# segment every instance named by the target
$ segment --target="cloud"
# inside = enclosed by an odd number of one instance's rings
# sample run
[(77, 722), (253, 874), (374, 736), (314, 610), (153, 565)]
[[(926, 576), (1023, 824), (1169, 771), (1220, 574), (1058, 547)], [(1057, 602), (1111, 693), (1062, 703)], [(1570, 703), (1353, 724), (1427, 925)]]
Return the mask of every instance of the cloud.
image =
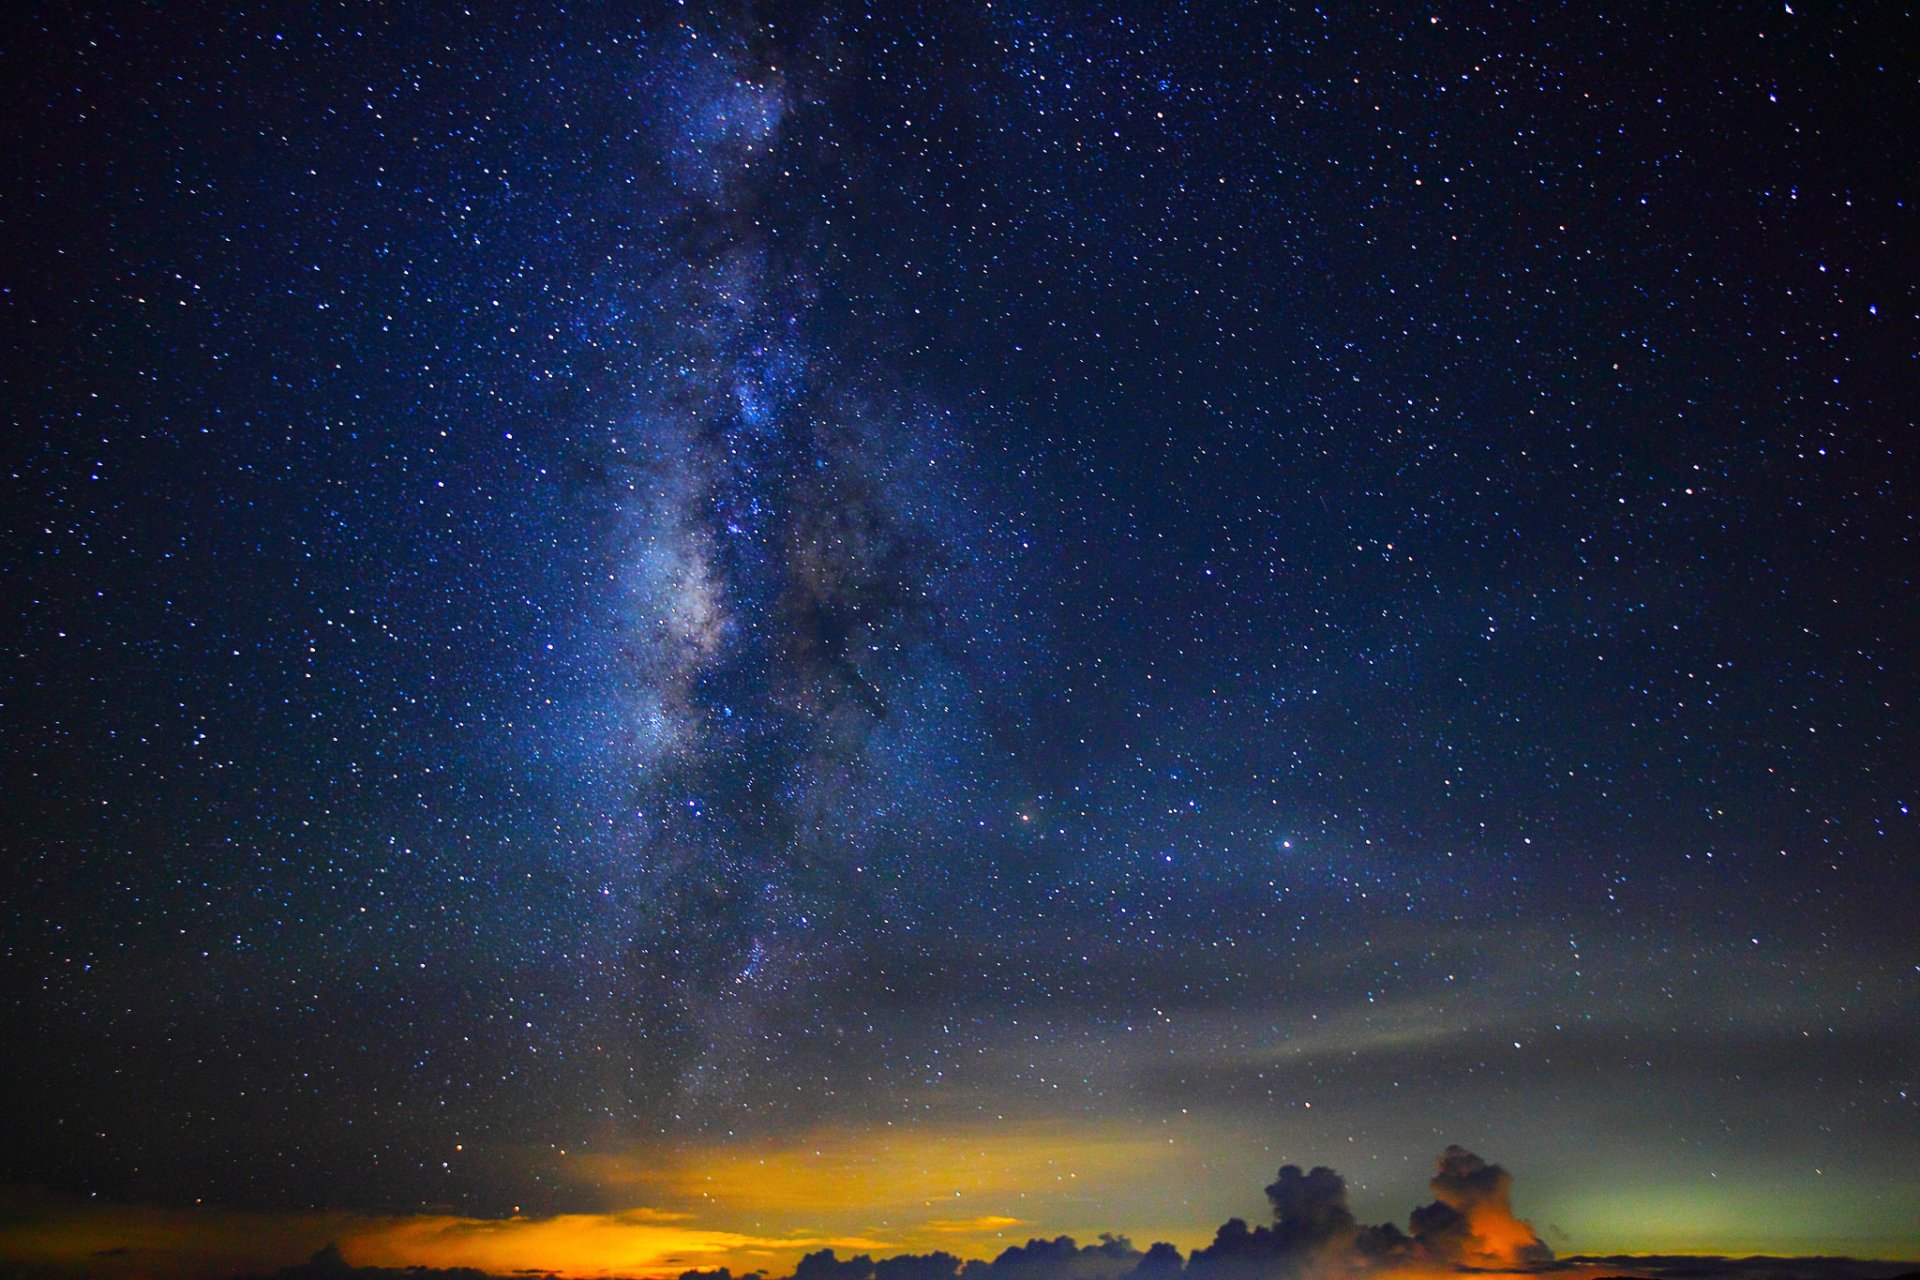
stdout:
[[(1610, 1255), (1570, 1259), (1555, 1270), (1591, 1280), (1916, 1280), (1920, 1275), (1911, 1262), (1872, 1261), (1838, 1257), (1744, 1257), (1677, 1255)], [(336, 1246), (329, 1243), (304, 1263), (282, 1268), (261, 1280), (497, 1280), (488, 1274), (468, 1268), (382, 1268), (353, 1266)], [(831, 1264), (847, 1280), (953, 1280), (963, 1273), (961, 1260), (949, 1253), (905, 1255), (873, 1261), (864, 1257)], [(1178, 1250), (1161, 1242), (1150, 1249), (1126, 1280), (1162, 1280), (1180, 1275), (1183, 1266)], [(764, 1270), (738, 1274), (724, 1268), (686, 1271), (677, 1280), (767, 1280)], [(1400, 1280), (1436, 1274), (1402, 1266), (1381, 1274)], [(991, 1280), (994, 1265), (977, 1261), (967, 1265), (975, 1276)], [(95, 1257), (120, 1257), (131, 1250), (101, 1250)], [(513, 1274), (554, 1274), (547, 1269), (525, 1268)]]
[(356, 1269), (454, 1268), (497, 1275), (550, 1271), (569, 1276), (672, 1276), (694, 1266), (778, 1264), (807, 1250), (885, 1248), (886, 1242), (857, 1235), (768, 1235), (705, 1227), (648, 1209), (544, 1217), (478, 1218), (447, 1214), (379, 1216), (329, 1212), (282, 1212), (101, 1204), (34, 1192), (13, 1191), (0, 1198), (0, 1271), (10, 1266), (51, 1275), (182, 1278), (270, 1271), (293, 1264), (297, 1273), (335, 1258)]
[(862, 1255), (844, 1260), (839, 1259), (831, 1248), (804, 1255), (796, 1266), (791, 1280), (872, 1280), (875, 1264), (870, 1256)]
[[(573, 1158), (569, 1171), (604, 1202), (634, 1201), (699, 1211), (751, 1212), (757, 1220), (798, 1227), (828, 1219), (846, 1224), (850, 1206), (868, 1215), (916, 1223), (911, 1232), (1000, 1234), (1023, 1220), (1004, 1211), (1063, 1181), (1102, 1186), (1143, 1177), (1174, 1176), (1167, 1146), (1119, 1124), (1078, 1134), (1069, 1152), (1063, 1150), (1054, 1126), (1009, 1121), (920, 1126), (910, 1133), (823, 1128), (775, 1142), (689, 1147), (674, 1155), (631, 1156), (595, 1153)], [(960, 1205), (982, 1211), (965, 1219), (953, 1215)]]
[(1412, 1211), (1408, 1233), (1390, 1223), (1359, 1225), (1347, 1204), (1345, 1180), (1331, 1168), (1286, 1166), (1265, 1190), (1273, 1212), (1273, 1226), (1252, 1226), (1236, 1218), (1220, 1226), (1212, 1243), (1194, 1253), (1187, 1266), (1187, 1275), (1212, 1280), (1265, 1280), (1272, 1277), (1443, 1273), (1464, 1270), (1527, 1271), (1551, 1266), (1554, 1256), (1529, 1225), (1514, 1216), (1510, 1202), (1512, 1175), (1456, 1144), (1441, 1154), (1430, 1186), (1436, 1201)]
[(661, 1222), (643, 1211), (528, 1218), (490, 1219), (427, 1215), (370, 1222), (341, 1236), (343, 1250), (360, 1264), (399, 1267), (422, 1263), (438, 1267), (469, 1267), (485, 1271), (555, 1270), (570, 1274), (659, 1274), (710, 1259), (718, 1261), (756, 1252), (770, 1254), (823, 1245), (872, 1246), (875, 1242), (859, 1238), (773, 1237)]
[[(1140, 1251), (1125, 1235), (1103, 1234), (1084, 1247), (1071, 1236), (1037, 1237), (971, 1261), (945, 1249), (887, 1254), (905, 1240), (996, 1234), (1021, 1220), (1001, 1215), (909, 1222), (900, 1235), (743, 1232), (709, 1227), (677, 1210), (646, 1207), (603, 1213), (488, 1219), (439, 1214), (383, 1217), (333, 1213), (263, 1213), (101, 1205), (18, 1191), (0, 1198), (0, 1264), (49, 1276), (153, 1277), (169, 1280), (279, 1269), (273, 1280), (388, 1280), (463, 1280), (518, 1274), (706, 1280), (898, 1280), (1444, 1280), (1469, 1274), (1549, 1272), (1576, 1280), (1915, 1280), (1914, 1264), (1836, 1258), (1580, 1257), (1558, 1261), (1512, 1208), (1513, 1175), (1462, 1147), (1450, 1145), (1438, 1159), (1430, 1187), (1435, 1200), (1412, 1211), (1408, 1230), (1356, 1221), (1342, 1176), (1330, 1168), (1285, 1166), (1265, 1189), (1271, 1225), (1231, 1219), (1189, 1257), (1164, 1241)], [(792, 1169), (761, 1185), (777, 1189)]]
[(1031, 1239), (1023, 1246), (1010, 1246), (988, 1264), (972, 1263), (962, 1272), (962, 1280), (1117, 1280), (1135, 1271), (1144, 1256), (1123, 1236), (1103, 1234), (1097, 1244), (1080, 1247), (1072, 1237), (1062, 1236), (1051, 1239)]
[(935, 1251), (927, 1254), (906, 1254), (880, 1260), (875, 1266), (874, 1280), (954, 1280), (964, 1262), (956, 1255), (943, 1251)]
[(1844, 1257), (1793, 1257), (1693, 1255), (1607, 1255), (1575, 1257), (1565, 1260), (1600, 1277), (1629, 1277), (1635, 1280), (1916, 1280), (1920, 1275), (1914, 1260), (1866, 1260)]
[(1311, 1249), (1350, 1237), (1355, 1231), (1355, 1220), (1346, 1203), (1344, 1179), (1328, 1167), (1316, 1167), (1305, 1175), (1295, 1166), (1282, 1167), (1276, 1181), (1264, 1189), (1273, 1207), (1276, 1234), (1292, 1248)]
[(1413, 1213), (1411, 1221), (1413, 1236), (1426, 1256), (1432, 1260), (1482, 1268), (1505, 1269), (1537, 1267), (1553, 1262), (1553, 1254), (1528, 1224), (1515, 1217), (1510, 1200), (1513, 1178), (1507, 1171), (1454, 1144), (1439, 1157), (1437, 1173), (1429, 1184), (1437, 1200)]

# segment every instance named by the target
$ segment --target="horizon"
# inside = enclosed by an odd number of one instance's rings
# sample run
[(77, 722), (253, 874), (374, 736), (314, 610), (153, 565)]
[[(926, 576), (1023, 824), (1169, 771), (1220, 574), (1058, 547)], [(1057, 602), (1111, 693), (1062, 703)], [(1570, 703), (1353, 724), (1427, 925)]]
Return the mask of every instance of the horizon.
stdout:
[[(989, 1214), (967, 1219), (937, 1218), (864, 1232), (766, 1228), (636, 1205), (606, 1212), (477, 1219), (429, 1209), (410, 1214), (230, 1211), (107, 1204), (20, 1192), (0, 1193), (12, 1262), (49, 1268), (48, 1274), (147, 1275), (186, 1280), (272, 1274), (288, 1280), (352, 1272), (524, 1274), (676, 1280), (701, 1274), (720, 1280), (874, 1280), (875, 1263), (922, 1263), (915, 1271), (895, 1270), (890, 1280), (1163, 1280), (1185, 1275), (1241, 1280), (1265, 1276), (1408, 1280), (1460, 1274), (1571, 1274), (1591, 1278), (1624, 1271), (1651, 1279), (1761, 1280), (1790, 1272), (1801, 1280), (1882, 1280), (1920, 1268), (1911, 1238), (1890, 1234), (1885, 1254), (1717, 1248), (1701, 1232), (1698, 1206), (1677, 1206), (1695, 1247), (1679, 1249), (1554, 1248), (1514, 1201), (1512, 1172), (1452, 1145), (1436, 1160), (1429, 1206), (1411, 1209), (1409, 1233), (1389, 1221), (1374, 1227), (1336, 1169), (1285, 1165), (1267, 1192), (1269, 1214), (1236, 1214), (1209, 1229), (1136, 1238), (1126, 1230), (1054, 1231), (1037, 1220)], [(1251, 1241), (1229, 1255), (1219, 1253), (1230, 1239)], [(1712, 1267), (1674, 1266), (1682, 1258)]]

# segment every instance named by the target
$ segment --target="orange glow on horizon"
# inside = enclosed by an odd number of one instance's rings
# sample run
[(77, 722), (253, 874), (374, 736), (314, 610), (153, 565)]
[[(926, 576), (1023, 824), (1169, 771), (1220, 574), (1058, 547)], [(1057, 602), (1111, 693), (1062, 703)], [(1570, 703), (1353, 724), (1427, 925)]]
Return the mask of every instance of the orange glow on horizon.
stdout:
[(1076, 1132), (1068, 1143), (1053, 1126), (996, 1124), (902, 1131), (822, 1132), (771, 1146), (720, 1144), (665, 1153), (571, 1154), (565, 1167), (587, 1200), (609, 1206), (606, 1211), (491, 1219), (444, 1213), (390, 1216), (107, 1205), (17, 1190), (0, 1197), (7, 1228), (0, 1235), (0, 1259), (108, 1277), (213, 1277), (272, 1270), (305, 1260), (329, 1241), (356, 1267), (470, 1267), (498, 1274), (534, 1269), (571, 1277), (671, 1278), (693, 1268), (788, 1273), (803, 1253), (825, 1248), (876, 1255), (944, 1251), (966, 1258), (989, 1257), (1033, 1234), (1075, 1230), (1048, 1209), (1055, 1200), (1086, 1201), (1117, 1180), (1170, 1169), (1181, 1154), (1125, 1125)]
[(1164, 1139), (1145, 1138), (1137, 1126), (1115, 1124), (1063, 1138), (1058, 1125), (1003, 1123), (899, 1130), (817, 1132), (770, 1145), (717, 1144), (666, 1155), (583, 1155), (572, 1160), (572, 1175), (610, 1200), (641, 1199), (696, 1211), (750, 1212), (757, 1219), (796, 1225), (825, 1217), (908, 1223), (926, 1229), (930, 1212), (944, 1225), (932, 1231), (999, 1231), (1022, 1224), (1032, 1215), (1013, 1212), (1018, 1204), (1063, 1188), (1086, 1194), (1103, 1184), (1180, 1162), (1186, 1154)]
[[(336, 1243), (348, 1264), (399, 1269), (468, 1267), (497, 1275), (538, 1270), (571, 1280), (669, 1280), (688, 1270), (729, 1267), (736, 1273), (763, 1268), (773, 1275), (789, 1274), (802, 1253), (832, 1247), (842, 1256), (923, 1251), (894, 1241), (860, 1236), (765, 1236), (686, 1224), (649, 1210), (527, 1218), (487, 1219), (438, 1214), (368, 1218), (338, 1213), (274, 1213), (100, 1205), (17, 1191), (0, 1198), (0, 1213), (9, 1223), (0, 1237), (0, 1258), (47, 1274), (178, 1280), (271, 1271), (305, 1259), (327, 1242)], [(1413, 1263), (1366, 1271), (1346, 1264), (1351, 1258), (1328, 1257), (1310, 1271), (1322, 1280), (1365, 1274), (1369, 1280), (1461, 1280), (1461, 1268)], [(1018, 1219), (924, 1220), (915, 1229), (939, 1236), (949, 1252), (980, 1257), (980, 1251), (954, 1247), (955, 1237), (1019, 1225)], [(1605, 1269), (1581, 1265), (1556, 1271), (1572, 1280), (1589, 1280)], [(1525, 1269), (1482, 1266), (1469, 1257), (1476, 1275), (1530, 1275)], [(1483, 1238), (1489, 1252), (1513, 1236), (1498, 1234)]]
[(674, 1277), (689, 1269), (730, 1265), (736, 1270), (789, 1265), (803, 1252), (824, 1248), (864, 1251), (887, 1248), (885, 1242), (861, 1237), (768, 1237), (665, 1223), (646, 1212), (561, 1215), (549, 1218), (480, 1219), (448, 1216), (426, 1216), (378, 1220), (340, 1240), (343, 1255), (356, 1265), (401, 1268), (420, 1264), (435, 1268), (468, 1267), (496, 1274), (524, 1271), (550, 1271), (566, 1277)]
[(570, 1278), (631, 1277), (642, 1280), (677, 1276), (688, 1269), (787, 1270), (805, 1252), (825, 1248), (859, 1252), (892, 1250), (888, 1242), (857, 1235), (762, 1235), (684, 1224), (651, 1210), (490, 1219), (441, 1214), (376, 1217), (333, 1212), (256, 1212), (92, 1203), (28, 1192), (11, 1192), (0, 1198), (0, 1260), (54, 1275), (178, 1278), (264, 1273), (305, 1260), (327, 1243), (337, 1244), (345, 1260), (354, 1266), (472, 1268), (496, 1274), (536, 1270)]

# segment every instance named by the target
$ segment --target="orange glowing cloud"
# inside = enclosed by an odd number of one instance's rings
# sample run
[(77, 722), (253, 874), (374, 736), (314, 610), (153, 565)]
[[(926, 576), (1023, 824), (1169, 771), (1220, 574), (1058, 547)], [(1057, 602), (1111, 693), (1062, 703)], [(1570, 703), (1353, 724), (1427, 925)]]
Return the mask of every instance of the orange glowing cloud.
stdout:
[(571, 1173), (610, 1200), (631, 1199), (729, 1215), (751, 1213), (756, 1220), (799, 1229), (822, 1221), (887, 1223), (893, 1230), (998, 1233), (1033, 1215), (1012, 1210), (1067, 1193), (1091, 1194), (1097, 1186), (1132, 1181), (1181, 1157), (1165, 1138), (1151, 1139), (1132, 1126), (1077, 1131), (1064, 1143), (1058, 1126), (1005, 1123), (880, 1131), (824, 1131), (770, 1146), (720, 1145), (683, 1150), (671, 1156), (583, 1155), (571, 1162)]
[(1450, 1147), (1438, 1158), (1436, 1174), (1429, 1184), (1436, 1198), (1436, 1203), (1414, 1212), (1412, 1224), (1426, 1251), (1440, 1260), (1483, 1269), (1522, 1269), (1552, 1262), (1553, 1255), (1530, 1225), (1516, 1217), (1511, 1206), (1512, 1176), (1507, 1171), (1456, 1145)]
[(730, 1264), (744, 1268), (786, 1264), (811, 1248), (872, 1249), (887, 1247), (883, 1242), (857, 1236), (805, 1237), (766, 1237), (660, 1221), (662, 1216), (649, 1211), (562, 1215), (549, 1218), (480, 1219), (450, 1216), (418, 1216), (370, 1221), (340, 1237), (341, 1253), (357, 1265), (392, 1266), (469, 1267), (496, 1274), (534, 1270), (554, 1271), (564, 1276), (673, 1276), (687, 1269)]
[(787, 1269), (802, 1253), (817, 1249), (870, 1250), (888, 1248), (886, 1242), (858, 1235), (761, 1235), (702, 1227), (675, 1215), (643, 1209), (611, 1213), (489, 1219), (433, 1214), (381, 1217), (331, 1213), (276, 1213), (97, 1204), (17, 1191), (0, 1199), (0, 1262), (47, 1273), (115, 1277), (191, 1277), (267, 1272), (305, 1259), (326, 1243), (336, 1243), (345, 1260), (355, 1266), (473, 1268), (492, 1274), (545, 1270), (566, 1277), (672, 1277), (692, 1268)]
[(921, 1230), (943, 1234), (999, 1234), (1026, 1224), (1024, 1219), (992, 1215), (985, 1215), (979, 1217), (959, 1220), (943, 1219), (933, 1219), (921, 1224)]

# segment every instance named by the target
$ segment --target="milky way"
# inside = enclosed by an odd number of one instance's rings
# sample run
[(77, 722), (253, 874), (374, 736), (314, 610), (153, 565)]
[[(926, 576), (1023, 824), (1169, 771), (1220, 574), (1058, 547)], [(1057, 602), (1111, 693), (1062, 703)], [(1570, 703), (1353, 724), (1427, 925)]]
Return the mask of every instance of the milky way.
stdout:
[(976, 731), (991, 599), (967, 564), (988, 550), (948, 414), (909, 401), (894, 388), (898, 373), (814, 337), (808, 247), (780, 244), (762, 214), (770, 173), (783, 162), (782, 125), (793, 108), (788, 76), (743, 46), (680, 32), (650, 52), (645, 83), (664, 112), (652, 139), (676, 197), (666, 218), (669, 265), (640, 302), (639, 388), (631, 416), (604, 443), (615, 542), (609, 585), (617, 604), (616, 757), (631, 764), (632, 811), (617, 825), (615, 857), (631, 862), (632, 950), (619, 960), (634, 985), (619, 992), (640, 1035), (641, 1114), (687, 1106), (687, 1091), (738, 1095), (756, 1055), (778, 1047), (796, 1013), (806, 1034), (835, 1037), (840, 1028), (811, 1014), (824, 1000), (817, 983), (865, 962), (863, 953), (936, 903), (959, 897), (971, 851), (937, 830), (958, 812), (927, 773), (963, 789), (994, 746)]

